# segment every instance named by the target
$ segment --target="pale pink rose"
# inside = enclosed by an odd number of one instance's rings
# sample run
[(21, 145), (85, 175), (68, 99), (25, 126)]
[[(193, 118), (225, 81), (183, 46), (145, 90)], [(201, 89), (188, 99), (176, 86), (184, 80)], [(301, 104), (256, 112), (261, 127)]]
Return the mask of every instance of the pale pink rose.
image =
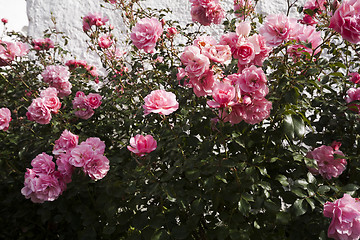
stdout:
[(27, 44), (19, 42), (10, 42), (2, 41), (0, 45), (0, 66), (5, 66), (10, 64), (16, 57), (20, 57), (24, 56), (29, 53), (29, 48)]
[(69, 81), (58, 83), (53, 83), (49, 85), (57, 89), (59, 93), (58, 92), (58, 97), (63, 97), (68, 96), (70, 95), (72, 91), (71, 92), (72, 84)]
[(100, 37), (99, 36), (98, 42), (98, 46), (99, 44), (100, 48), (109, 48), (113, 43), (113, 41), (110, 35), (104, 35)]
[(182, 68), (178, 67), (177, 80), (180, 80), (187, 76), (188, 76), (184, 68)]
[(80, 144), (73, 148), (70, 153), (71, 157), (69, 158), (69, 162), (72, 166), (77, 167), (82, 167), (96, 155), (91, 146), (87, 144)]
[(243, 110), (243, 114), (242, 117), (245, 122), (251, 124), (255, 124), (259, 123), (270, 116), (270, 112), (272, 108), (272, 103), (264, 98), (262, 99), (256, 99), (252, 101), (252, 104), (245, 106)]
[(132, 28), (132, 31), (130, 37), (133, 43), (138, 49), (142, 49), (147, 53), (153, 53), (155, 49), (156, 43), (160, 37), (163, 31), (162, 25), (159, 21), (159, 20), (153, 17), (154, 18), (144, 18), (140, 20), (136, 23), (135, 27)]
[(147, 115), (151, 113), (157, 113), (163, 115), (168, 115), (177, 110), (179, 105), (179, 104), (176, 99), (176, 95), (170, 92), (166, 92), (165, 90), (154, 90), (148, 95), (144, 98), (145, 104), (143, 105), (144, 111), (144, 115)]
[(236, 83), (239, 87), (241, 89), (241, 93), (244, 94), (250, 95), (253, 99), (260, 99), (264, 97), (268, 94), (267, 79), (265, 74), (261, 68), (257, 68), (256, 66), (252, 65), (251, 67), (245, 68), (239, 76)]
[(47, 38), (42, 39), (42, 38), (38, 39), (34, 39), (32, 42), (32, 43), (34, 50), (41, 51), (39, 50), (44, 50), (46, 51), (50, 49), (50, 48), (54, 48), (54, 43), (51, 39)]
[(270, 55), (269, 54), (272, 50), (272, 48), (266, 45), (266, 43), (265, 38), (261, 35), (255, 34), (248, 38), (248, 41), (252, 43), (254, 47), (255, 52), (255, 56), (252, 62), (252, 64), (259, 66), (262, 66), (265, 59), (266, 58)]
[(215, 82), (214, 72), (211, 70), (209, 70), (200, 77), (191, 77), (190, 80), (190, 84), (192, 85), (194, 93), (195, 93), (197, 97), (206, 96), (206, 95), (210, 95), (212, 94), (212, 90)]
[(187, 73), (190, 77), (199, 77), (203, 75), (204, 73), (208, 71), (210, 66), (210, 62), (209, 58), (202, 54), (197, 54), (199, 55), (195, 55), (194, 58), (190, 59), (186, 65), (185, 69)]
[(31, 164), (35, 173), (41, 173), (48, 174), (48, 175), (54, 172), (55, 170), (55, 163), (52, 161), (53, 157), (43, 152), (35, 157), (31, 162)]
[(331, 146), (327, 146), (323, 145), (319, 147), (314, 149), (314, 150), (307, 153), (306, 157), (311, 159), (315, 159), (317, 161), (318, 169), (308, 169), (314, 174), (319, 174), (323, 177), (329, 180), (334, 177), (337, 177), (342, 174), (342, 173), (345, 169), (347, 164), (346, 159), (334, 158), (334, 154), (345, 156), (342, 152), (338, 150), (334, 150)]
[(40, 97), (42, 97), (44, 101), (45, 106), (51, 111), (49, 112), (56, 114), (61, 107), (61, 103), (58, 97), (57, 96), (58, 91), (56, 88), (50, 87), (46, 89), (41, 91), (40, 93)]
[(54, 145), (52, 153), (55, 155), (60, 155), (61, 153), (65, 153), (69, 150), (71, 150), (77, 146), (78, 144), (78, 142), (79, 136), (74, 134), (67, 130), (64, 130), (61, 135), (60, 138), (55, 141), (55, 145)]
[(27, 111), (26, 115), (30, 121), (35, 121), (40, 124), (46, 124), (50, 123), (51, 117), (52, 119), (51, 112), (47, 107), (43, 98), (36, 98), (35, 100), (34, 98), (31, 104), (28, 108), (28, 113)]
[(254, 46), (251, 42), (244, 38), (239, 38), (239, 39), (236, 45), (235, 46), (235, 50), (233, 53), (233, 57), (236, 59), (238, 59), (239, 64), (243, 65), (248, 64), (255, 58), (255, 50)]
[(212, 91), (212, 96), (214, 100), (215, 101), (207, 101), (207, 105), (208, 104), (210, 108), (221, 108), (229, 106), (233, 101), (235, 97), (235, 88), (231, 85), (227, 83), (221, 82), (220, 82), (216, 84), (215, 85)]
[(229, 45), (233, 53), (235, 50), (236, 45), (239, 38), (239, 36), (235, 33), (233, 32), (229, 32), (231, 33), (227, 33), (221, 36), (219, 44), (224, 45)]
[(97, 154), (99, 155), (95, 155), (90, 161), (86, 162), (86, 163), (83, 167), (84, 172), (90, 176), (93, 180), (99, 180), (105, 177), (110, 168), (109, 163), (109, 161), (105, 156), (101, 155)]
[(311, 52), (312, 55), (313, 50), (315, 50), (314, 55), (320, 52), (321, 50), (322, 49), (317, 47), (322, 43), (321, 32), (316, 31), (316, 27), (300, 24), (299, 23), (297, 36), (295, 38), (293, 38), (299, 42), (311, 43), (311, 49), (304, 45), (303, 46), (306, 52)]
[(88, 31), (92, 28), (91, 27), (95, 25), (95, 26), (99, 27), (105, 25), (105, 23), (109, 20), (107, 17), (103, 17), (101, 14), (97, 13), (89, 13), (87, 16), (83, 17), (83, 31), (87, 32)]
[(198, 55), (201, 55), (201, 51), (198, 47), (192, 46), (187, 46), (182, 54), (180, 58), (182, 63), (185, 65), (187, 65), (191, 64)]
[(95, 137), (89, 137), (91, 138), (87, 138), (86, 141), (81, 143), (82, 144), (87, 144), (91, 146), (95, 154), (99, 154), (102, 155), (104, 154), (106, 145), (105, 144), (103, 140), (102, 142), (99, 138)]
[(218, 0), (209, 0), (207, 1), (192, 1), (191, 14), (193, 23), (194, 22), (198, 22), (204, 26), (208, 26), (212, 23), (216, 24), (220, 24), (223, 18), (224, 18), (225, 12), (222, 8)]
[(267, 45), (272, 46), (270, 47), (275, 47), (281, 44), (282, 42), (287, 40), (289, 36), (291, 29), (291, 25), (290, 21), (286, 15), (282, 14), (278, 14), (276, 15), (270, 15), (266, 17), (266, 19), (265, 23), (259, 30), (260, 34), (265, 37)]
[(234, 0), (234, 11), (236, 16), (242, 19), (244, 19), (251, 14), (254, 10), (254, 8), (252, 0)]
[(45, 69), (41, 74), (45, 83), (54, 84), (58, 84), (68, 82), (68, 81), (70, 77), (70, 72), (68, 71), (68, 67), (63, 66), (59, 65), (50, 65), (45, 68)]
[(127, 146), (128, 150), (134, 153), (139, 156), (143, 156), (147, 153), (149, 153), (153, 151), (157, 148), (157, 143), (155, 139), (150, 135), (142, 136), (144, 135), (137, 134), (136, 136), (131, 138), (130, 141), (130, 145), (132, 146)]
[(355, 84), (359, 84), (360, 82), (360, 74), (356, 72), (352, 72), (350, 73), (349, 74), (350, 78), (349, 80)]
[(87, 102), (87, 103), (92, 109), (96, 109), (100, 106), (102, 102), (101, 103), (102, 96), (98, 94), (90, 93), (89, 93), (86, 98)]
[(333, 202), (326, 202), (324, 205), (324, 217), (333, 218), (328, 229), (328, 237), (338, 240), (354, 240), (360, 238), (360, 203), (358, 199), (352, 197), (348, 194), (344, 194), (343, 197)]
[(216, 45), (218, 45), (217, 44), (216, 40), (212, 37), (207, 35), (201, 35), (194, 40), (193, 45), (201, 49), (210, 47)]
[(329, 28), (333, 28), (336, 32), (340, 33), (343, 38), (351, 43), (356, 44), (360, 42), (360, 1), (356, 0), (344, 0), (339, 7), (335, 12), (331, 18)]
[(304, 5), (304, 9), (309, 9), (314, 11), (316, 10), (321, 12), (322, 11), (326, 9), (325, 4), (328, 1), (326, 0), (307, 0), (307, 1)]
[(45, 201), (54, 201), (60, 196), (63, 191), (61, 184), (55, 174), (37, 173), (31, 169), (27, 169), (27, 171), (25, 174), (24, 186), (21, 190), (21, 193), (25, 196), (26, 200), (30, 198), (32, 202), (37, 203), (42, 203)]
[(243, 21), (239, 23), (236, 28), (236, 33), (238, 36), (247, 37), (248, 37), (249, 34), (251, 30), (251, 27), (250, 22), (246, 21)]
[(232, 55), (230, 46), (226, 45), (215, 45), (210, 47), (202, 49), (202, 53), (211, 60), (215, 62), (221, 63), (223, 64), (231, 60)]
[(64, 181), (64, 183), (69, 183), (73, 180), (71, 179), (74, 168), (69, 162), (69, 160), (71, 156), (70, 152), (68, 153), (61, 153), (61, 154), (57, 156), (56, 165), (57, 165), (57, 169), (60, 175), (61, 175), (62, 181)]
[(4, 130), (5, 131), (9, 128), (9, 124), (12, 119), (11, 116), (11, 111), (7, 108), (0, 108), (0, 130)]

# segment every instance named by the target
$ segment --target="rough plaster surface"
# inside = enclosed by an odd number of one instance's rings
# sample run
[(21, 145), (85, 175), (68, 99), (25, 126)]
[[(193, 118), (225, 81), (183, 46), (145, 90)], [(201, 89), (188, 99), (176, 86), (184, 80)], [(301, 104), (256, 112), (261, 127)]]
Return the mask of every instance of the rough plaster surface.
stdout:
[[(63, 32), (71, 38), (66, 48), (73, 53), (74, 57), (85, 60), (101, 69), (100, 63), (96, 55), (86, 51), (86, 41), (87, 37), (82, 28), (82, 17), (91, 12), (98, 12), (109, 17), (109, 21), (115, 28), (115, 36), (119, 39), (125, 36), (122, 32), (124, 28), (121, 18), (116, 11), (99, 7), (101, 3), (106, 6), (112, 6), (105, 3), (101, 0), (63, 0), (59, 1), (49, 0), (27, 0), (27, 13), (29, 20), (28, 35), (38, 38), (43, 36), (43, 31), (48, 28), (54, 26), (51, 20), (51, 13), (55, 18), (57, 23), (56, 26), (57, 30)], [(190, 10), (191, 4), (188, 0), (146, 0), (142, 2), (145, 7), (160, 8), (168, 8), (174, 12), (164, 18), (175, 19), (184, 24), (191, 22)], [(259, 0), (256, 11), (263, 14), (285, 13), (287, 8), (287, 0)], [(208, 33), (214, 36), (219, 36), (221, 32), (221, 26), (213, 25), (205, 29)], [(233, 9), (233, 0), (222, 0), (221, 2), (225, 10)], [(300, 0), (299, 3), (302, 3), (306, 0)], [(292, 15), (297, 14), (293, 10)]]

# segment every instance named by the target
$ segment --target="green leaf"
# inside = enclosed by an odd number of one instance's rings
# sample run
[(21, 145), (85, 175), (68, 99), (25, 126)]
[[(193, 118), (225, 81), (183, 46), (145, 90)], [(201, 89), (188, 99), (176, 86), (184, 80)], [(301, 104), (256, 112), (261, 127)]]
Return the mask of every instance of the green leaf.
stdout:
[(249, 213), (250, 209), (250, 204), (244, 199), (242, 197), (238, 203), (238, 208), (240, 212), (244, 215), (247, 215)]
[(305, 214), (307, 210), (307, 206), (308, 205), (304, 204), (304, 199), (297, 199), (294, 203), (292, 207), (293, 207), (294, 212), (296, 216), (299, 216)]

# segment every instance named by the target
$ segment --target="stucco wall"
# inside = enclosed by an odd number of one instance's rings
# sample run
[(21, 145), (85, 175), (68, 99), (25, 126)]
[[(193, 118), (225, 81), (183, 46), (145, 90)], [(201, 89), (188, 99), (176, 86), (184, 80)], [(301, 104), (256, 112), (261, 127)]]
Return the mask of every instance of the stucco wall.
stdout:
[[(91, 12), (98, 12), (109, 17), (110, 22), (115, 28), (115, 35), (121, 39), (121, 30), (123, 30), (123, 25), (120, 17), (116, 11), (112, 11), (100, 7), (101, 3), (106, 6), (112, 6), (105, 3), (101, 0), (63, 0), (59, 1), (49, 0), (27, 0), (27, 12), (29, 20), (28, 34), (36, 38), (43, 36), (43, 31), (53, 25), (51, 21), (51, 14), (55, 17), (57, 30), (63, 32), (70, 37), (71, 40), (67, 47), (78, 59), (83, 59), (100, 68), (100, 64), (95, 54), (86, 52), (86, 41), (87, 37), (82, 29), (82, 22), (81, 17)], [(147, 7), (160, 8), (169, 8), (174, 12), (167, 17), (172, 19), (176, 19), (181, 23), (186, 23), (191, 22), (190, 9), (191, 5), (188, 0), (147, 0), (142, 3)], [(287, 0), (259, 0), (256, 11), (265, 14), (270, 14), (282, 12), (285, 13), (287, 8)], [(206, 28), (208, 28), (207, 33), (218, 36), (221, 32), (221, 26), (214, 25)], [(220, 0), (225, 9), (231, 9), (233, 6), (233, 0)], [(305, 0), (300, 0), (299, 3), (303, 3)], [(292, 14), (296, 14), (295, 10)]]

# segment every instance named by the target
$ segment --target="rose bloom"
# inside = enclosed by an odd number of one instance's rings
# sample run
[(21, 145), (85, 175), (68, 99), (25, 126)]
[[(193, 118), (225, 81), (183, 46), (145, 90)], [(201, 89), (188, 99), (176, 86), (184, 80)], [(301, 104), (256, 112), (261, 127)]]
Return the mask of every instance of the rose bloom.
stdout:
[(106, 17), (102, 17), (101, 14), (97, 13), (89, 13), (88, 15), (83, 18), (83, 31), (87, 32), (88, 31), (90, 30), (93, 25), (100, 27), (100, 26), (105, 25), (105, 24), (109, 19)]
[(314, 149), (314, 150), (307, 153), (306, 157), (311, 159), (315, 159), (317, 161), (318, 169), (314, 169), (312, 168), (308, 170), (314, 174), (319, 174), (323, 177), (329, 180), (334, 177), (337, 177), (342, 174), (342, 173), (345, 169), (347, 164), (346, 159), (336, 159), (334, 158), (334, 154), (345, 156), (342, 152), (338, 150), (334, 150), (331, 146), (327, 146), (323, 145), (319, 147)]
[(272, 48), (268, 46), (267, 46), (265, 38), (261, 35), (255, 34), (248, 38), (248, 41), (252, 43), (254, 47), (255, 52), (255, 56), (252, 62), (252, 64), (259, 66), (262, 66), (265, 59), (266, 58), (270, 55), (269, 54), (272, 50)]
[(71, 92), (72, 84), (68, 81), (65, 82), (55, 83), (50, 84), (50, 86), (56, 88), (58, 91), (58, 97), (63, 97), (68, 96), (70, 95), (72, 91)]
[(26, 114), (28, 120), (38, 122), (36, 123), (42, 124), (46, 124), (50, 123), (51, 117), (52, 119), (51, 112), (47, 107), (43, 98), (36, 98), (35, 100), (34, 98), (31, 104), (28, 108), (28, 112)]
[(7, 108), (0, 108), (0, 130), (4, 130), (5, 131), (9, 128), (9, 124), (12, 119), (11, 116), (11, 111)]
[(127, 146), (128, 150), (134, 153), (139, 156), (143, 156), (147, 153), (149, 153), (155, 150), (157, 146), (157, 143), (155, 139), (150, 135), (142, 136), (144, 135), (137, 134), (136, 136), (131, 138), (130, 141), (130, 145), (132, 146)]
[(49, 50), (50, 48), (54, 48), (54, 43), (51, 39), (47, 38), (41, 39), (42, 38), (38, 39), (34, 39), (32, 42), (32, 43), (34, 50), (40, 51), (41, 50)]
[(136, 23), (135, 27), (132, 28), (132, 31), (130, 37), (133, 43), (138, 49), (142, 49), (147, 53), (153, 53), (156, 45), (156, 43), (160, 37), (163, 31), (162, 25), (159, 21), (159, 20), (153, 17), (154, 18), (144, 18), (140, 20)]
[(68, 81), (70, 77), (70, 72), (68, 71), (68, 67), (63, 66), (59, 65), (49, 65), (51, 66), (47, 66), (43, 72), (41, 74), (45, 83), (54, 84), (58, 84), (68, 82)]
[(80, 144), (73, 148), (70, 153), (71, 157), (69, 158), (69, 162), (72, 166), (77, 167), (82, 167), (96, 155), (91, 146), (87, 144)]
[(270, 116), (270, 112), (272, 108), (272, 103), (264, 98), (260, 99), (256, 99), (252, 101), (252, 104), (245, 106), (243, 110), (243, 114), (242, 117), (245, 122), (251, 124), (255, 124), (259, 123)]
[(226, 107), (231, 104), (233, 100), (235, 97), (235, 88), (231, 85), (227, 83), (221, 82), (220, 82), (215, 85), (213, 89), (212, 94), (214, 101), (207, 101), (207, 105), (208, 104), (210, 108), (219, 108)]
[(57, 156), (56, 165), (57, 165), (57, 169), (62, 179), (63, 182), (64, 180), (64, 183), (69, 183), (72, 181), (71, 179), (74, 168), (69, 162), (71, 155), (70, 153), (61, 153), (61, 154)]
[(89, 93), (86, 97), (87, 103), (92, 109), (96, 109), (100, 106), (102, 102), (101, 103), (102, 96), (98, 94), (93, 93)]
[(350, 78), (349, 80), (355, 84), (359, 84), (360, 82), (360, 74), (356, 72), (351, 72), (353, 73), (349, 73), (350, 77)]
[(91, 117), (94, 113), (93, 109), (89, 106), (87, 97), (86, 96), (83, 92), (79, 91), (76, 94), (76, 95), (72, 102), (73, 104), (73, 109), (77, 110), (76, 112), (75, 110), (75, 115), (80, 118), (85, 120)]
[(56, 200), (63, 191), (63, 189), (60, 183), (56, 174), (52, 174), (38, 173), (31, 169), (27, 169), (27, 171), (25, 174), (24, 186), (21, 190), (21, 193), (25, 196), (26, 200), (30, 198), (32, 202), (37, 203), (42, 203), (45, 201), (52, 201)]
[(242, 21), (244, 22), (240, 22), (237, 26), (236, 29), (236, 33), (238, 36), (247, 37), (249, 34), (251, 30), (251, 27), (250, 22), (246, 21)]
[[(360, 100), (360, 88), (350, 88), (347, 92), (347, 97), (345, 99), (347, 103), (351, 103), (351, 102)], [(350, 110), (355, 111), (359, 111), (360, 113), (360, 109), (359, 104), (349, 104)]]
[(32, 168), (33, 166), (33, 171), (37, 173), (41, 173), (50, 174), (54, 172), (55, 170), (55, 163), (52, 161), (53, 157), (43, 152), (35, 157), (31, 162)]
[(311, 16), (307, 14), (305, 14), (303, 18), (303, 19), (300, 20), (300, 23), (308, 25), (314, 25), (318, 23), (318, 21), (317, 21)]
[(78, 140), (79, 136), (74, 134), (67, 130), (64, 130), (61, 135), (60, 138), (55, 141), (55, 145), (54, 145), (52, 153), (55, 155), (60, 155), (61, 153), (65, 153), (69, 150), (70, 150), (74, 148), (78, 145)]
[(8, 19), (4, 18), (2, 18), (1, 21), (2, 22), (5, 24), (8, 23)]
[(351, 43), (356, 44), (360, 42), (360, 1), (356, 0), (349, 0), (347, 1), (343, 1), (339, 8), (335, 12), (331, 18), (329, 28), (333, 28), (336, 32), (340, 33), (343, 38)]
[(40, 96), (41, 97), (43, 98), (45, 106), (49, 109), (51, 113), (57, 114), (59, 109), (61, 108), (61, 103), (58, 97), (57, 96), (58, 91), (56, 88), (50, 87), (46, 89), (41, 91)]
[(208, 26), (212, 23), (216, 24), (220, 24), (223, 18), (225, 13), (220, 4), (218, 0), (199, 0), (197, 1), (190, 1), (193, 3), (192, 6), (191, 11), (192, 21), (194, 22), (198, 22), (204, 26)]
[(194, 40), (193, 45), (194, 46), (198, 47), (201, 50), (205, 48), (208, 48), (212, 46), (217, 45), (217, 41), (211, 36), (207, 35), (201, 35)]
[(114, 40), (112, 40), (110, 35), (104, 35), (100, 37), (99, 36), (98, 43), (101, 48), (108, 48), (112, 45), (113, 41)]
[(211, 46), (202, 50), (202, 53), (211, 60), (215, 62), (221, 63), (223, 64), (228, 61), (231, 60), (232, 55), (231, 52), (231, 48), (227, 45), (214, 45), (216, 46)]
[(262, 69), (253, 65), (248, 68), (245, 68), (240, 75), (235, 75), (239, 77), (238, 78), (235, 84), (239, 85), (240, 90), (241, 88), (241, 93), (246, 93), (252, 96), (252, 98), (256, 99), (260, 99), (266, 96), (268, 92), (267, 81), (266, 75), (265, 74)]
[(333, 202), (326, 202), (324, 205), (324, 217), (333, 218), (328, 229), (328, 237), (339, 240), (345, 240), (360, 239), (360, 203), (358, 199), (352, 197), (348, 194), (344, 194), (343, 197)]
[(2, 41), (0, 45), (0, 66), (4, 66), (8, 65), (17, 57), (21, 57), (26, 55), (29, 51), (28, 45), (24, 43), (18, 42), (10, 42)]
[(99, 154), (102, 155), (104, 154), (106, 145), (105, 144), (103, 140), (102, 142), (99, 138), (95, 137), (89, 137), (91, 138), (87, 138), (86, 141), (81, 143), (82, 144), (86, 144), (90, 145), (93, 150), (95, 154)]
[(326, 9), (325, 5), (326, 1), (327, 0), (307, 0), (307, 1), (304, 5), (304, 9), (309, 9), (315, 11), (313, 10), (321, 11)]
[(270, 47), (275, 47), (281, 44), (282, 42), (287, 40), (289, 36), (291, 29), (291, 25), (290, 21), (287, 16), (286, 16), (282, 14), (279, 14), (275, 15), (270, 15), (266, 17), (266, 21), (264, 25), (259, 29), (260, 34), (265, 37), (267, 45), (272, 46)]
[(145, 104), (143, 105), (144, 111), (144, 115), (147, 115), (151, 113), (157, 113), (163, 115), (168, 115), (177, 110), (179, 105), (176, 99), (176, 95), (170, 92), (166, 92), (165, 90), (154, 90), (148, 95), (144, 98)]
[(203, 96), (210, 95), (212, 94), (212, 90), (214, 86), (215, 82), (215, 78), (214, 73), (212, 70), (210, 70), (206, 72), (201, 76), (199, 77), (191, 77), (190, 79), (190, 83), (196, 96), (199, 97)]
[(99, 180), (105, 177), (110, 168), (109, 163), (109, 161), (105, 156), (101, 155), (97, 154), (99, 155), (96, 155), (83, 166), (83, 171), (87, 174), (94, 180)]
[(235, 51), (233, 53), (233, 57), (236, 59), (238, 59), (239, 64), (243, 65), (248, 64), (255, 58), (255, 52), (254, 45), (246, 39), (244, 38), (239, 38), (239, 39), (235, 47)]

